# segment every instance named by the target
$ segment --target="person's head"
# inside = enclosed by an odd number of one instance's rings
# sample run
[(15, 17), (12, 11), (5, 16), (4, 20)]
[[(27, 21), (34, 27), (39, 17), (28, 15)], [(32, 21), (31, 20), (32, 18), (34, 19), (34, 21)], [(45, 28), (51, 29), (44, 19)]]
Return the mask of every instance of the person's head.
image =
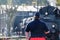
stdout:
[(40, 16), (39, 12), (36, 12), (35, 17), (35, 19), (39, 19), (40, 17)]

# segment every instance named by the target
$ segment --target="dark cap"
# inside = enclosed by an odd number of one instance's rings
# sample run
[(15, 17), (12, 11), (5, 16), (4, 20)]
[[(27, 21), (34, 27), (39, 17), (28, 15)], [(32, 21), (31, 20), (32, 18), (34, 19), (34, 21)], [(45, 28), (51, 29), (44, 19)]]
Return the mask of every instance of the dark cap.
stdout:
[(39, 12), (36, 12), (35, 16), (37, 17), (41, 17), (40, 16)]

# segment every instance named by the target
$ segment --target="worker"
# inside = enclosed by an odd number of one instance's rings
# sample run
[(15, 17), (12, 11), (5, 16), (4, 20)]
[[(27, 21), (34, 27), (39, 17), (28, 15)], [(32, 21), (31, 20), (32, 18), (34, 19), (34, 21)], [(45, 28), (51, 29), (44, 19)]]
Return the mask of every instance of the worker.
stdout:
[[(35, 18), (34, 21), (31, 22), (27, 25), (27, 27), (25, 31), (27, 31), (25, 32), (26, 38), (27, 40), (46, 40), (46, 37), (44, 36), (49, 33), (49, 31), (45, 23), (40, 21), (40, 13), (38, 12), (35, 15)], [(30, 34), (31, 34), (31, 35)], [(30, 36), (29, 36), (30, 35)]]

